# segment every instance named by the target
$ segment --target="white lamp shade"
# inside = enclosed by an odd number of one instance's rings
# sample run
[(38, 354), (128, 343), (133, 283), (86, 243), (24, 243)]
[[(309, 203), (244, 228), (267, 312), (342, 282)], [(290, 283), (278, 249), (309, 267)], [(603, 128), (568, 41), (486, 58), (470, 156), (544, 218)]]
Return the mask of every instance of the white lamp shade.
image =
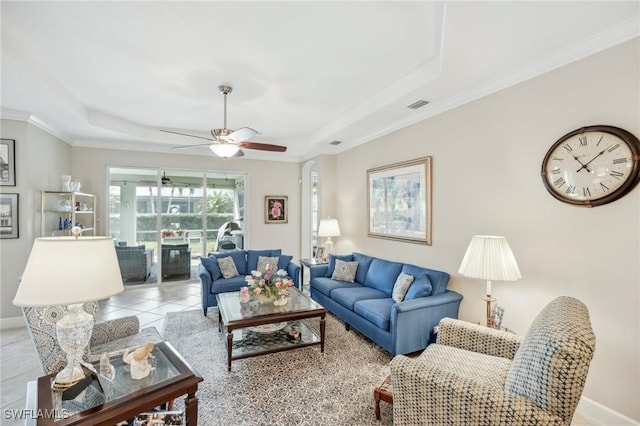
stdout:
[(74, 304), (104, 299), (124, 291), (113, 239), (108, 237), (86, 237), (36, 238), (17, 292), (13, 302), (16, 306), (50, 306)]
[(484, 279), (494, 281), (516, 281), (522, 277), (514, 256), (507, 241), (504, 237), (494, 236), (474, 236), (470, 242), (459, 269), (459, 273), (467, 277)]
[(341, 235), (338, 221), (335, 219), (328, 218), (326, 219), (321, 219), (318, 230), (318, 237), (337, 237)]
[(240, 150), (239, 146), (235, 144), (225, 143), (215, 143), (208, 146), (217, 156), (224, 158), (232, 157), (234, 155)]

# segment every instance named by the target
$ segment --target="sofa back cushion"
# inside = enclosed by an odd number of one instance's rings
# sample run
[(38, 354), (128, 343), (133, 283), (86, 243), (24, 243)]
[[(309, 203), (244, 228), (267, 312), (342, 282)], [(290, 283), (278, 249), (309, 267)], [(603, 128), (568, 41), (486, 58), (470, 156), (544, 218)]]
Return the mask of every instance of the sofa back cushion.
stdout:
[(368, 270), (365, 281), (363, 285), (377, 289), (391, 296), (393, 291), (393, 287), (402, 269), (403, 264), (377, 258), (373, 258)]
[(356, 273), (355, 281), (359, 283), (364, 283), (366, 279), (367, 272), (373, 259), (373, 257), (365, 255), (360, 253), (354, 252), (353, 255), (353, 261), (358, 262), (358, 267)]
[(353, 260), (353, 256), (352, 254), (344, 255), (338, 255), (330, 254), (329, 256), (328, 267), (326, 272), (325, 277), (330, 278), (331, 278), (334, 272), (335, 268), (335, 263), (336, 259), (339, 259), (345, 261), (351, 261)]
[(587, 308), (583, 303), (574, 298), (562, 296), (551, 301), (535, 318), (513, 359), (505, 383), (505, 393), (522, 396), (544, 410), (560, 417), (569, 424), (582, 393), (589, 367), (595, 348), (595, 338), (591, 325)]
[(257, 269), (258, 259), (260, 256), (269, 257), (281, 256), (281, 249), (266, 249), (264, 250), (246, 250), (246, 272), (248, 275), (252, 271)]
[[(236, 251), (232, 251), (219, 253), (214, 253), (214, 256), (218, 259), (227, 257), (231, 257), (235, 263), (236, 269), (239, 275), (248, 275), (249, 272), (247, 268), (247, 263), (246, 256), (247, 252), (243, 250)], [(257, 258), (256, 263), (257, 265)]]

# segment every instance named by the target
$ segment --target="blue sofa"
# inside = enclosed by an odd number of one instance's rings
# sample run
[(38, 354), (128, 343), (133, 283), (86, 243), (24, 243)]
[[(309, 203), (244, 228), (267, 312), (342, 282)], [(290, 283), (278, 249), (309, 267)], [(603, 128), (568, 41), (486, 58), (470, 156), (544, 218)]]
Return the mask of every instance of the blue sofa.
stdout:
[[(346, 255), (331, 255), (328, 264), (310, 267), (310, 289), (311, 297), (346, 323), (347, 329), (352, 326), (364, 335), (394, 355), (410, 353), (424, 349), (429, 343), (433, 329), (443, 317), (457, 318), (460, 304), (463, 296), (457, 292), (446, 289), (450, 277), (448, 273), (386, 260), (357, 253)], [(354, 283), (332, 279), (336, 259), (358, 262)], [(396, 302), (392, 297), (394, 284), (401, 272), (415, 277), (402, 301)]]
[[(248, 285), (245, 279), (247, 275), (251, 275), (251, 271), (257, 269), (258, 258), (261, 256), (270, 257), (279, 257), (278, 262), (278, 269), (283, 269), (287, 271), (288, 277), (293, 280), (296, 287), (300, 288), (300, 266), (290, 260), (294, 257), (286, 255), (282, 255), (281, 249), (274, 250), (237, 250), (214, 253), (210, 253), (205, 257), (201, 257), (201, 264), (199, 267), (199, 274), (201, 281), (201, 292), (202, 306), (204, 314), (206, 317), (208, 307), (218, 306), (216, 296), (218, 293), (239, 291), (241, 287)], [(232, 257), (239, 275), (231, 278), (224, 278), (221, 273), (217, 263), (217, 258)]]

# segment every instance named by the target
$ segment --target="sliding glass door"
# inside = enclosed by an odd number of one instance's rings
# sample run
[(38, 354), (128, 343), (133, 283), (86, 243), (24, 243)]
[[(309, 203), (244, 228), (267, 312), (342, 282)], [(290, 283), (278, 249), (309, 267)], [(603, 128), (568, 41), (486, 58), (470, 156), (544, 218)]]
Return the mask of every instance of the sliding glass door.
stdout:
[[(172, 170), (110, 167), (109, 172), (110, 216), (109, 231), (115, 242), (120, 260), (124, 261), (125, 255), (138, 256), (139, 268), (145, 268), (143, 256), (152, 257), (147, 279), (140, 281), (148, 283), (176, 280), (197, 280), (197, 267), (200, 257), (210, 252), (220, 250), (222, 246), (229, 248), (232, 241), (235, 248), (242, 248), (244, 241), (244, 187), (246, 175), (204, 171)], [(146, 274), (137, 271), (133, 276), (137, 278)], [(133, 263), (129, 257), (127, 264)]]

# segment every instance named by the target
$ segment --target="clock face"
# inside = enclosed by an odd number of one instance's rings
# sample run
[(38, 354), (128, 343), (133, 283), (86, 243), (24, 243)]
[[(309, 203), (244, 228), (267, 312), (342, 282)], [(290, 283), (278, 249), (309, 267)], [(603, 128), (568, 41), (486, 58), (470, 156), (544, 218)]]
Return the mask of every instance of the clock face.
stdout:
[(542, 178), (547, 189), (556, 198), (567, 203), (591, 207), (612, 202), (629, 192), (638, 182), (640, 168), (638, 164), (640, 152), (640, 141), (628, 131), (611, 126), (590, 126), (572, 132), (564, 136), (549, 149), (542, 165)]

